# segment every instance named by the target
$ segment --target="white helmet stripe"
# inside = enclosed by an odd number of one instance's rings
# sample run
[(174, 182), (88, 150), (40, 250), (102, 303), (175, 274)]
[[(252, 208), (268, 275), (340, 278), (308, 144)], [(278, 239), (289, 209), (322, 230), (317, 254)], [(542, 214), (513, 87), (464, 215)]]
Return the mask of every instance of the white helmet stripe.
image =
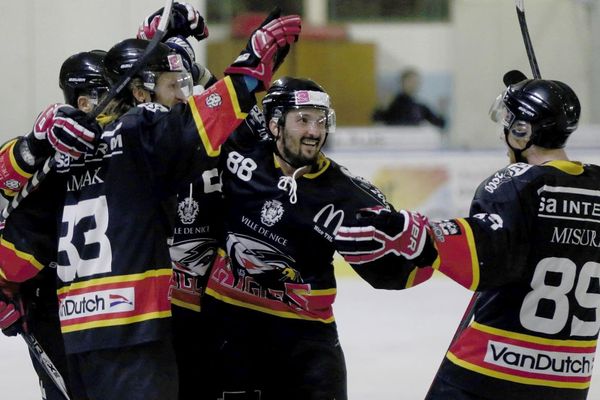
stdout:
[(318, 91), (302, 90), (294, 91), (294, 102), (296, 106), (320, 106), (330, 108), (330, 99), (328, 94), (323, 92)]

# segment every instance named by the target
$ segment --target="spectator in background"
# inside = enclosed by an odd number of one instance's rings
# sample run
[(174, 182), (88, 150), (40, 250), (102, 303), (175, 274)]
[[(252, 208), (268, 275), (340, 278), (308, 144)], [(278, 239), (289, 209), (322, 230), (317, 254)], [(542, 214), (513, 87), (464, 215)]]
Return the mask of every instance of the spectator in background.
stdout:
[(382, 122), (387, 125), (406, 125), (411, 126), (420, 125), (423, 121), (427, 121), (433, 125), (443, 129), (446, 124), (445, 118), (435, 113), (427, 106), (416, 101), (415, 96), (420, 86), (421, 80), (419, 73), (414, 68), (407, 68), (400, 74), (400, 83), (401, 89), (386, 109), (376, 109), (373, 115), (374, 122)]

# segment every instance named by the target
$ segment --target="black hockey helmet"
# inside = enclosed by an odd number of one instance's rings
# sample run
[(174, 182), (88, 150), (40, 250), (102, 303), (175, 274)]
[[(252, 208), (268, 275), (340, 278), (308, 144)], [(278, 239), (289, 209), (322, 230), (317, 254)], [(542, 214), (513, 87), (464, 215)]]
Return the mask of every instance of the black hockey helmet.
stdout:
[(64, 61), (61, 67), (59, 75), (59, 86), (63, 92), (64, 98), (66, 103), (71, 105), (77, 108), (77, 99), (80, 95), (85, 94), (96, 96), (96, 101), (100, 95), (108, 90), (109, 85), (103, 74), (103, 62), (106, 52), (101, 50), (94, 50), (87, 52), (82, 52), (72, 55)]
[[(546, 148), (563, 148), (570, 134), (577, 128), (581, 109), (577, 96), (568, 85), (560, 81), (537, 79), (525, 79), (511, 83), (511, 78), (505, 76), (505, 83), (509, 85), (503, 94), (499, 103), (505, 107), (501, 117), (497, 113), (497, 106), (491, 118), (497, 121), (501, 118), (504, 126), (507, 131), (515, 130), (517, 136), (528, 136), (531, 143)], [(506, 74), (512, 74), (512, 78), (519, 77), (512, 71)], [(525, 77), (521, 74), (521, 78)]]
[[(105, 75), (111, 84), (115, 84), (121, 77), (125, 75), (142, 56), (145, 50), (149, 46), (149, 41), (141, 39), (125, 39), (112, 47), (108, 52), (104, 60)], [(186, 72), (181, 56), (164, 44), (160, 42), (139, 73), (134, 76), (142, 79), (144, 88), (152, 92), (155, 86), (158, 72)]]
[(296, 109), (306, 107), (311, 107), (324, 110), (327, 116), (327, 133), (331, 133), (335, 131), (335, 112), (330, 106), (330, 100), (329, 96), (321, 86), (309, 79), (304, 79), (289, 77), (283, 77), (273, 82), (262, 101), (263, 111), (267, 123), (274, 118), (278, 119), (278, 123), (283, 123), (282, 117), (291, 109)]

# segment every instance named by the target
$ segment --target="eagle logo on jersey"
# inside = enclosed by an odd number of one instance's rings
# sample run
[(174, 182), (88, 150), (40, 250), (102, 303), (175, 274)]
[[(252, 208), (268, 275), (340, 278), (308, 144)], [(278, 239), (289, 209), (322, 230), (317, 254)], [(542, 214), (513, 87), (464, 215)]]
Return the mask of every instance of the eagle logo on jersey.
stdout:
[(191, 196), (189, 196), (179, 203), (177, 212), (179, 216), (182, 223), (188, 225), (194, 222), (199, 211), (199, 207), (198, 202), (194, 200)]
[(175, 243), (170, 247), (169, 251), (176, 268), (195, 275), (204, 276), (206, 272), (212, 263), (217, 253), (218, 244), (216, 240), (211, 238), (202, 238), (183, 241)]
[(302, 282), (302, 278), (300, 272), (293, 267), (295, 260), (269, 244), (255, 238), (245, 235), (229, 233), (226, 243), (227, 252), (237, 268), (233, 268), (232, 270), (237, 281), (242, 274), (246, 273), (252, 276), (268, 274), (263, 278), (271, 278), (278, 282)]
[[(235, 287), (243, 280), (243, 290), (255, 296), (262, 296), (280, 301), (300, 309), (306, 309), (307, 304), (296, 296), (292, 296), (288, 291), (289, 288), (303, 283), (303, 279), (299, 270), (295, 268), (296, 260), (274, 247), (258, 239), (245, 235), (229, 232), (226, 242), (226, 248), (231, 260), (231, 271)], [(310, 283), (302, 286), (302, 293), (310, 293)]]
[(284, 210), (281, 202), (274, 200), (266, 201), (262, 208), (261, 213), (261, 222), (265, 225), (269, 227), (273, 226), (276, 223), (281, 220)]

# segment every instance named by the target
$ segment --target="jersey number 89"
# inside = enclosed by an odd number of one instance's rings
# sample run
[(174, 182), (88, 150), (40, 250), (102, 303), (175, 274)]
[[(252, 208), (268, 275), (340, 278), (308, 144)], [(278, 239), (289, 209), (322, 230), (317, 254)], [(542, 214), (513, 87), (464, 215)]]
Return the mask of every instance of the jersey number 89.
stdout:
[[(525, 296), (520, 312), (520, 319), (522, 326), (532, 331), (550, 334), (555, 334), (560, 332), (570, 320), (570, 336), (576, 336), (593, 337), (597, 335), (600, 329), (600, 293), (589, 291), (594, 281), (597, 287), (600, 280), (600, 263), (594, 262), (586, 262), (581, 269), (577, 279), (577, 265), (568, 258), (549, 257), (541, 260), (537, 265), (530, 284), (532, 290)], [(570, 310), (568, 294), (574, 289), (575, 300), (581, 308), (592, 309), (596, 312), (594, 320), (583, 320), (579, 318)], [(553, 313), (551, 317), (538, 315), (538, 310), (542, 301), (551, 302), (553, 307)], [(551, 285), (549, 275), (560, 276), (560, 280)]]

